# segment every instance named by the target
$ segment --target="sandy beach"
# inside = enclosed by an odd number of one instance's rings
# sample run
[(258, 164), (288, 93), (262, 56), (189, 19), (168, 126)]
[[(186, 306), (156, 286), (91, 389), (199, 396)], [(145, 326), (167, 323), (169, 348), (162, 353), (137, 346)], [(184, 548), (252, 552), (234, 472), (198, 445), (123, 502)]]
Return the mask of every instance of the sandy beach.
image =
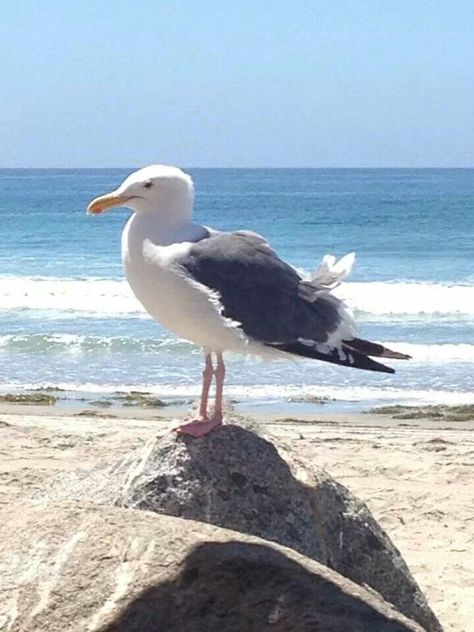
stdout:
[[(454, 632), (469, 632), (472, 621), (474, 597), (474, 564), (473, 547), (474, 509), (472, 498), (474, 479), (474, 421), (453, 422), (428, 419), (398, 420), (375, 414), (339, 415), (320, 412), (314, 414), (298, 415), (298, 419), (260, 413), (252, 416), (266, 434), (273, 435), (277, 443), (298, 452), (299, 457), (323, 467), (367, 503), (374, 515), (398, 547), (446, 630)], [(167, 432), (180, 412), (167, 408), (163, 410), (130, 408), (99, 411), (59, 409), (43, 406), (24, 406), (3, 404), (0, 409), (1, 455), (0, 504), (6, 506), (38, 492), (50, 476), (73, 469), (91, 467), (98, 463), (111, 463), (152, 437)]]

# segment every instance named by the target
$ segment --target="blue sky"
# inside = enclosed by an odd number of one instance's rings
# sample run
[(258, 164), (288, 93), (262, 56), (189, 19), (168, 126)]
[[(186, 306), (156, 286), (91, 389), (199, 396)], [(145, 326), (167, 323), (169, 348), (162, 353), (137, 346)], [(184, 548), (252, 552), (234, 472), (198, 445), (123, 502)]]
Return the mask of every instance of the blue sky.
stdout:
[(0, 167), (132, 166), (162, 161), (183, 166), (343, 166), (474, 166), (474, 5), (471, 1), (405, 0), (351, 0), (235, 1), (97, 0), (82, 3), (53, 0), (4, 0), (0, 8)]

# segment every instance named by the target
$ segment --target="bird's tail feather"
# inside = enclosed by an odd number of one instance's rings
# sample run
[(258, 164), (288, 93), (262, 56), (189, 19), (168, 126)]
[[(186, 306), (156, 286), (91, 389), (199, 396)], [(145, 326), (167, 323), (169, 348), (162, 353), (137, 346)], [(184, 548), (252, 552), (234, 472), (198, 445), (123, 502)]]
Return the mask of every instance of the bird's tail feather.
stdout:
[(368, 355), (344, 344), (338, 347), (325, 349), (324, 351), (318, 349), (319, 344), (310, 345), (300, 342), (280, 344), (270, 345), (280, 350), (291, 354), (323, 361), (353, 368), (386, 373), (395, 373), (394, 369), (371, 359)]
[(371, 342), (367, 340), (359, 338), (355, 338), (348, 340), (344, 340), (343, 343), (350, 348), (360, 352), (365, 355), (377, 357), (406, 360), (411, 359), (411, 355), (404, 354), (390, 349), (380, 344)]

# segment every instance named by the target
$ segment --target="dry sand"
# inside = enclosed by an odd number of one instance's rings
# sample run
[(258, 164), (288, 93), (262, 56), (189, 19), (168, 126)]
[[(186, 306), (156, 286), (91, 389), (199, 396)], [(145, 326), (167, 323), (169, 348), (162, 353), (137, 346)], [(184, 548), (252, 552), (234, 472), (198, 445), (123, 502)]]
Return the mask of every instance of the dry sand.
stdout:
[[(401, 552), (446, 630), (456, 632), (473, 632), (474, 626), (474, 422), (450, 422), (419, 419), (403, 422), (376, 415), (298, 415), (299, 420), (259, 414), (254, 417), (265, 429), (298, 451), (299, 456), (326, 468), (332, 475), (365, 501)], [(41, 489), (44, 481), (60, 471), (114, 462), (127, 452), (168, 429), (173, 411), (111, 410), (90, 415), (33, 406), (2, 405), (0, 409), (0, 505), (13, 504), (16, 498), (28, 496)]]

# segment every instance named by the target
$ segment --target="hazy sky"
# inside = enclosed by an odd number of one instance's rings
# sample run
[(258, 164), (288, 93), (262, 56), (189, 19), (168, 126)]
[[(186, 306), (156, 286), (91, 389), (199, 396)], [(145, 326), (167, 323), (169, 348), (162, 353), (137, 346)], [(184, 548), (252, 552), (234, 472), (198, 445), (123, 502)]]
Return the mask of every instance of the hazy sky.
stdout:
[(231, 0), (168, 0), (2, 0), (0, 8), (0, 166), (132, 166), (162, 161), (183, 166), (474, 166), (474, 2), (470, 0)]

